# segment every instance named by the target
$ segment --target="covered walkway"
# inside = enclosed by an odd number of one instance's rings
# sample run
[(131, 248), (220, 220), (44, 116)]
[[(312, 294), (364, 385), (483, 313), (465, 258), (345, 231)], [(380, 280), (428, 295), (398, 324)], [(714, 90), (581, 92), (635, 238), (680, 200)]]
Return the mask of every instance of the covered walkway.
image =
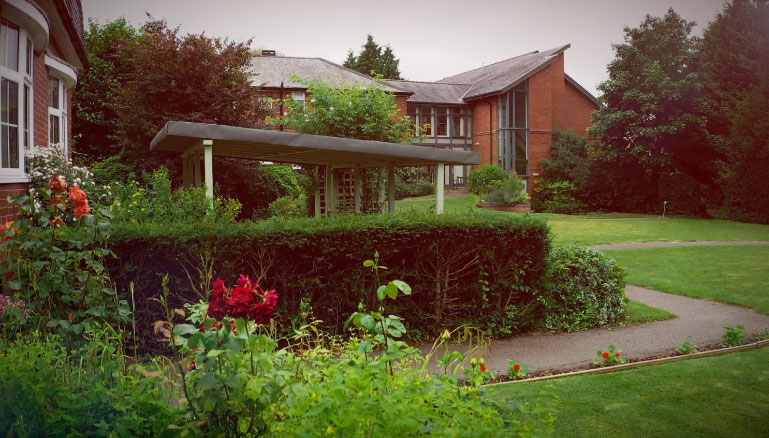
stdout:
[[(436, 166), (436, 213), (442, 213), (444, 200), (444, 178), (446, 165), (478, 165), (481, 158), (478, 152), (365, 140), (361, 140), (270, 130), (178, 121), (170, 121), (160, 130), (151, 143), (150, 150), (179, 152), (182, 156), (184, 181), (185, 186), (205, 186), (209, 197), (213, 198), (214, 179), (212, 162), (214, 156), (242, 158), (281, 163), (317, 166), (316, 183), (315, 200), (316, 216), (333, 214), (338, 211), (340, 190), (344, 191), (344, 185), (332, 170), (337, 169), (352, 169), (352, 193), (355, 213), (360, 213), (361, 201), (361, 169), (368, 168), (387, 169), (386, 191), (388, 211), (392, 214), (395, 210), (395, 167)], [(381, 183), (380, 200), (385, 198), (385, 185)]]

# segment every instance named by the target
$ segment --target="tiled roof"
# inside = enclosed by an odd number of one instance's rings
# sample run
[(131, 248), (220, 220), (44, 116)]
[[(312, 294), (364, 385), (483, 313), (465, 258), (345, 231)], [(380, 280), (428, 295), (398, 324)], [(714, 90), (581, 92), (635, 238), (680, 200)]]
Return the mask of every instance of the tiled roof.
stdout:
[[(295, 76), (309, 82), (314, 81), (320, 81), (336, 88), (345, 88), (356, 85), (364, 87), (381, 86), (371, 77), (331, 62), (321, 58), (310, 58), (275, 56), (253, 56), (251, 63), (251, 81), (253, 85), (268, 87), (280, 87), (302, 89), (306, 89), (307, 85), (296, 80)], [(400, 94), (401, 90), (384, 85), (385, 91)]]
[(570, 45), (566, 45), (542, 52), (532, 52), (443, 79), (437, 83), (466, 84), (472, 84), (472, 86), (463, 97), (464, 100), (469, 100), (487, 95), (501, 93), (516, 85), (557, 59), (558, 55), (570, 47)]
[(385, 83), (399, 89), (413, 93), (408, 99), (409, 102), (418, 102), (448, 104), (465, 104), (461, 97), (471, 88), (471, 85), (463, 84), (455, 84), (411, 81), (403, 80), (386, 80)]

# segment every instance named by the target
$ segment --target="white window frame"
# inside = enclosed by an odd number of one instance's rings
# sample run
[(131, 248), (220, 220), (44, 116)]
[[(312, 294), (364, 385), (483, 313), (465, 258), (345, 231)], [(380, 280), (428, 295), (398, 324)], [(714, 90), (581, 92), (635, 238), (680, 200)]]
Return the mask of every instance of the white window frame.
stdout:
[[(58, 145), (65, 157), (69, 157), (69, 121), (67, 93), (69, 90), (73, 89), (77, 81), (77, 73), (73, 67), (59, 59), (46, 54), (45, 59), (45, 63), (48, 68), (49, 78), (49, 103), (48, 112), (49, 130), (48, 139), (49, 146), (54, 145), (50, 141), (50, 120), (51, 116), (59, 117), (59, 129), (60, 141)], [(59, 108), (54, 108), (50, 106), (50, 78), (58, 79)]]
[[(15, 129), (17, 129), (18, 167), (3, 167), (7, 164), (2, 161), (2, 140), (0, 136), (0, 183), (29, 182), (29, 176), (26, 171), (26, 156), (34, 149), (34, 89), (33, 85), (34, 69), (34, 47), (31, 51), (27, 49), (32, 40), (32, 36), (24, 26), (9, 18), (2, 16), (4, 20), (18, 28), (19, 32), (18, 43), (18, 61), (16, 70), (6, 66), (0, 65), (0, 80), (10, 81), (18, 85), (17, 99), (18, 117)], [(28, 75), (26, 65), (31, 52), (33, 58), (29, 63), (31, 68)], [(25, 103), (25, 89), (30, 91)], [(0, 36), (0, 45), (5, 43)], [(0, 58), (0, 64), (4, 61)]]

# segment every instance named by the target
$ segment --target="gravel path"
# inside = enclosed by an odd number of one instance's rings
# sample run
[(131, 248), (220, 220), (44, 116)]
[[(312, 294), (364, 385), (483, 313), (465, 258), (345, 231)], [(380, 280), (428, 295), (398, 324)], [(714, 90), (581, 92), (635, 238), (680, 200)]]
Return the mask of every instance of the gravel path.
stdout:
[[(557, 371), (590, 366), (598, 349), (607, 349), (610, 343), (622, 350), (625, 356), (631, 358), (641, 358), (671, 351), (688, 339), (699, 345), (721, 343), (725, 326), (744, 325), (746, 334), (755, 334), (769, 329), (769, 317), (744, 307), (653, 290), (638, 286), (628, 285), (625, 290), (628, 298), (656, 307), (665, 309), (677, 315), (674, 319), (613, 328), (596, 328), (585, 331), (569, 333), (540, 333), (523, 335), (508, 339), (493, 341), (485, 353), (486, 366), (499, 373), (507, 373), (508, 359), (515, 359), (529, 366), (529, 373), (547, 370)], [(651, 242), (647, 243), (592, 246), (600, 250), (702, 245), (769, 245), (769, 242), (720, 242)], [(455, 349), (466, 352), (467, 346), (456, 344)], [(423, 351), (430, 350), (426, 346)]]

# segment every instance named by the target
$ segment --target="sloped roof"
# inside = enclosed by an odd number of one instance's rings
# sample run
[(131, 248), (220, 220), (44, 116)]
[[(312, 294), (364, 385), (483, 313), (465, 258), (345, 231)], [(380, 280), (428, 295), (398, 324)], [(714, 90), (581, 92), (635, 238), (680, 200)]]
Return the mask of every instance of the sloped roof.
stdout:
[(471, 85), (412, 81), (402, 80), (386, 80), (385, 83), (396, 88), (413, 93), (408, 99), (409, 102), (418, 103), (460, 104), (467, 104), (462, 100), (462, 96), (471, 88)]
[[(346, 88), (357, 85), (363, 87), (383, 86), (369, 76), (320, 58), (287, 57), (281, 56), (253, 56), (251, 62), (251, 79), (252, 85), (277, 88), (282, 86), (285, 88), (306, 89), (307, 85), (297, 81), (296, 77), (309, 82), (320, 81), (334, 88)], [(385, 91), (398, 94), (402, 94), (401, 90), (384, 85)]]
[(550, 64), (564, 51), (569, 48), (569, 44), (542, 52), (532, 52), (443, 79), (437, 83), (466, 84), (472, 84), (472, 86), (463, 97), (465, 101), (479, 98), (489, 95), (504, 92), (515, 86), (533, 74)]

